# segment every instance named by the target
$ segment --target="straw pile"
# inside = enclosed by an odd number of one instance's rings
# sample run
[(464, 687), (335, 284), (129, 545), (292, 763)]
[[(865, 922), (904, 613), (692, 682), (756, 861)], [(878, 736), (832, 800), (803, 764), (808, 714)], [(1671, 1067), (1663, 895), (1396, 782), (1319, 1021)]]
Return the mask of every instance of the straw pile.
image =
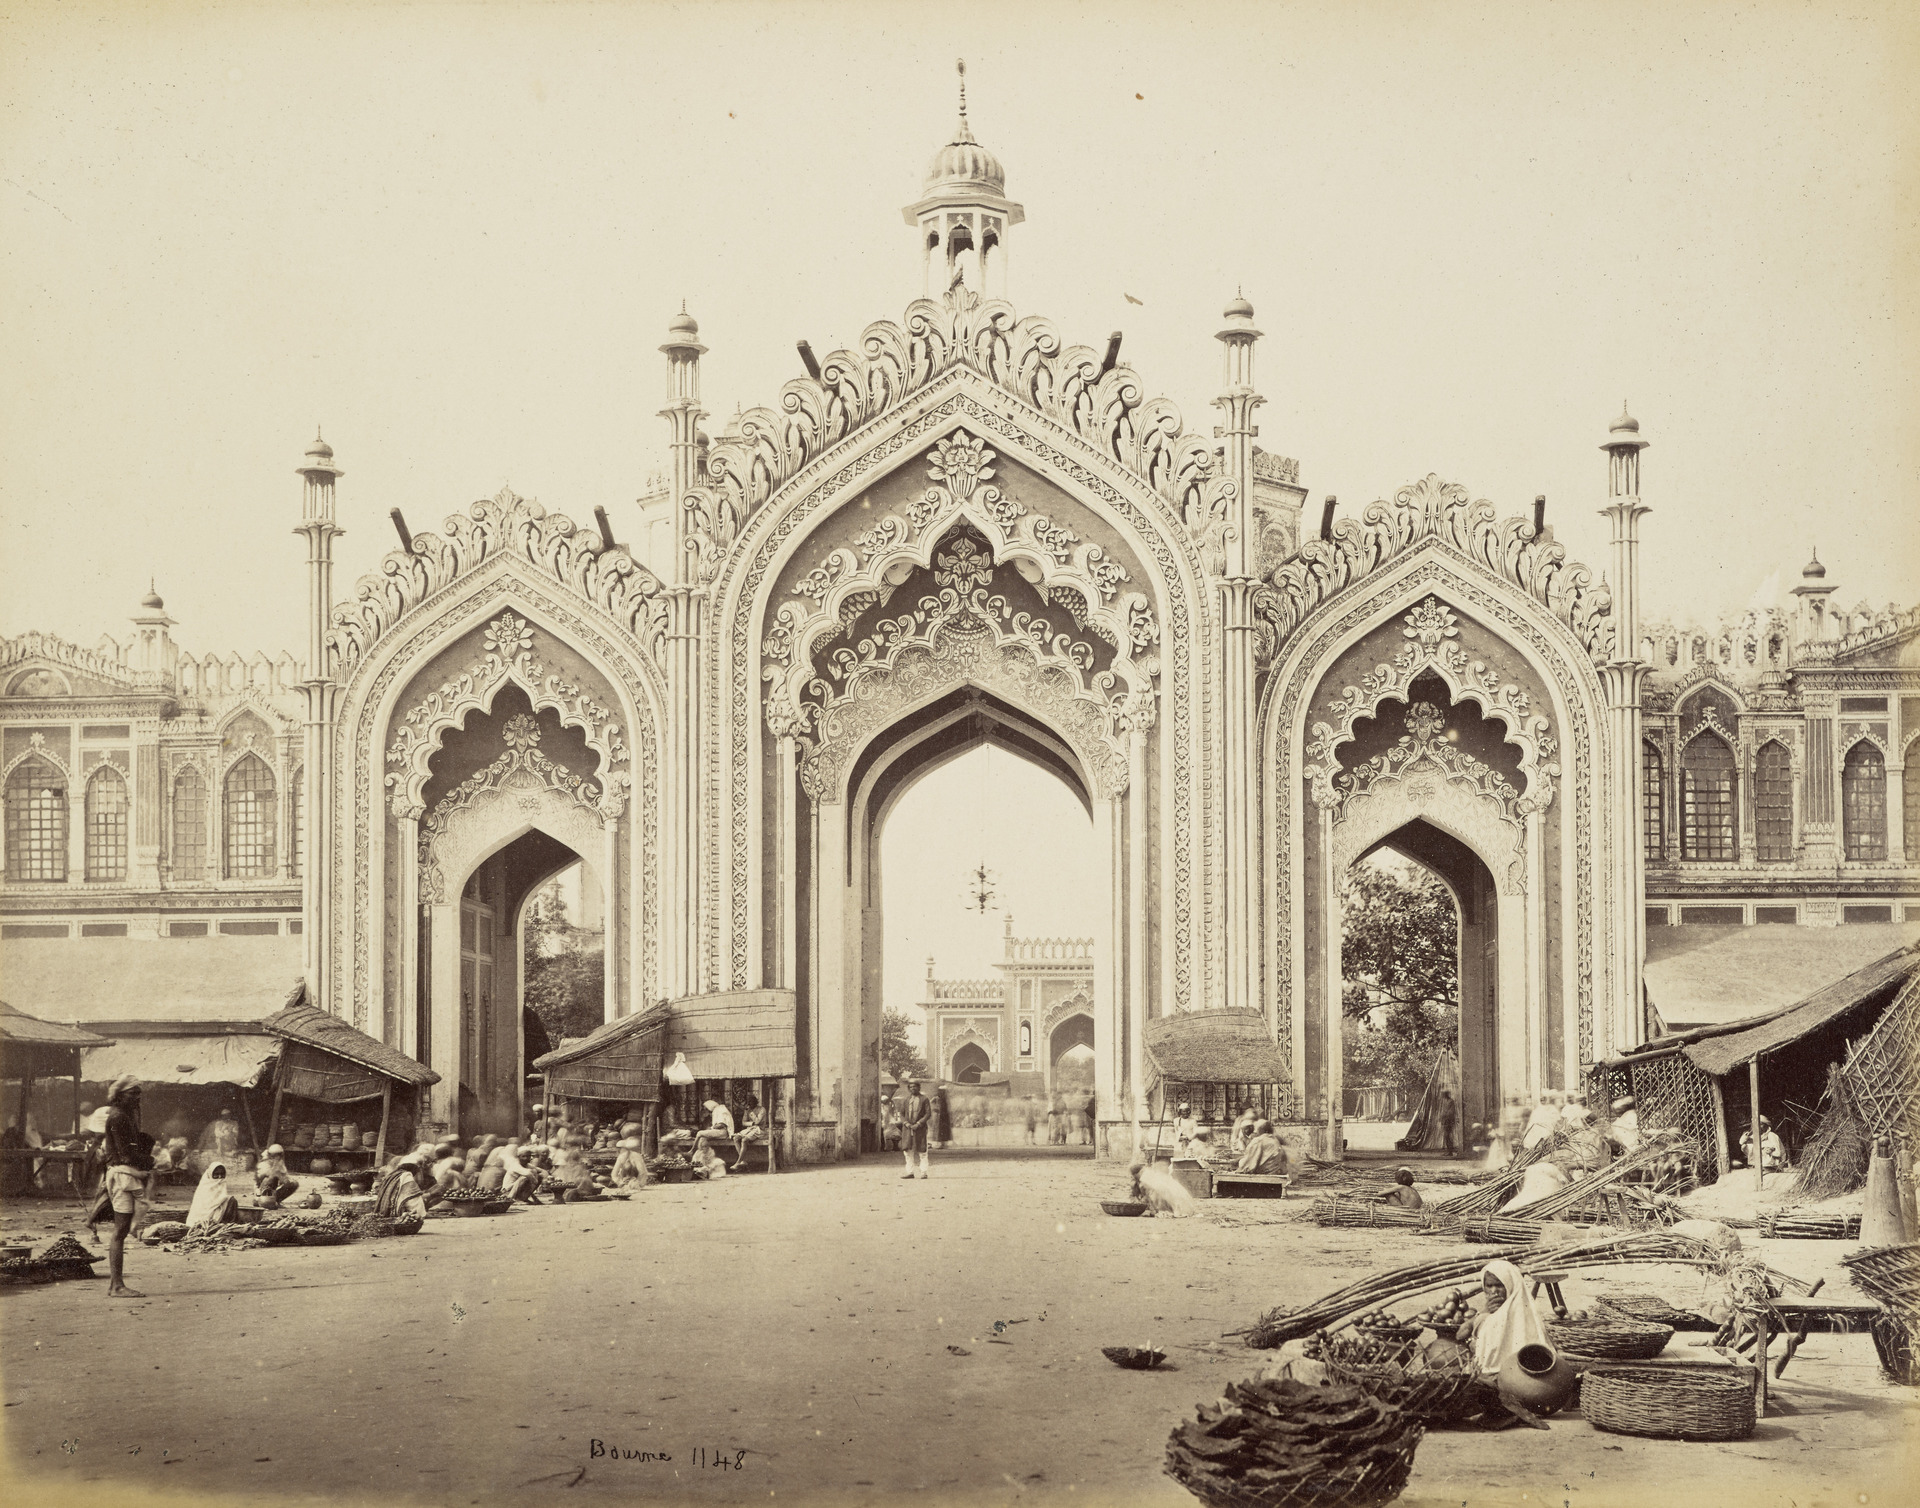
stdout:
[(1795, 1192), (1811, 1201), (1824, 1200), (1860, 1187), (1865, 1181), (1871, 1152), (1872, 1136), (1855, 1102), (1848, 1078), (1838, 1065), (1830, 1065), (1822, 1112), (1814, 1134), (1803, 1151)]

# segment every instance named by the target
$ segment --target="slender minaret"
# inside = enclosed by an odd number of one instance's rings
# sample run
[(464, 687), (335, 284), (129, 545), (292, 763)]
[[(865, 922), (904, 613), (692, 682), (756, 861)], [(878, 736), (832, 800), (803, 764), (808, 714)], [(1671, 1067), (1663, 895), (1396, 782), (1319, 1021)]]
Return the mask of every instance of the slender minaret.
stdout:
[(1619, 858), (1612, 866), (1617, 945), (1607, 1023), (1597, 1023), (1591, 1051), (1595, 1059), (1640, 1043), (1644, 1032), (1643, 973), (1645, 950), (1645, 860), (1641, 805), (1642, 727), (1641, 689), (1649, 667), (1639, 659), (1640, 627), (1637, 553), (1639, 520), (1648, 510), (1640, 501), (1640, 453), (1648, 444), (1624, 406), (1601, 448), (1609, 454), (1609, 502), (1603, 513), (1611, 522), (1613, 655), (1601, 671), (1608, 698), (1610, 732), (1611, 808)]
[(1256, 895), (1258, 813), (1255, 771), (1255, 634), (1251, 604), (1254, 587), (1253, 442), (1259, 431), (1252, 421), (1253, 410), (1264, 401), (1254, 388), (1254, 346), (1262, 333), (1253, 326), (1253, 306), (1239, 292), (1223, 311), (1223, 324), (1216, 337), (1224, 347), (1223, 391), (1214, 401), (1226, 420), (1214, 433), (1221, 442), (1224, 470), (1233, 487), (1225, 539), (1225, 569), (1221, 584), (1224, 658), (1222, 688), (1223, 814), (1226, 864), (1225, 915), (1219, 921), (1224, 944), (1224, 1003), (1231, 1008), (1261, 1010), (1258, 986), (1259, 937)]
[(700, 359), (707, 349), (698, 340), (698, 325), (683, 306), (669, 322), (667, 340), (659, 348), (668, 362), (668, 402), (659, 413), (669, 424), (671, 457), (670, 493), (674, 546), (667, 591), (666, 674), (669, 692), (662, 779), (667, 795), (663, 817), (663, 915), (661, 919), (661, 987), (669, 999), (701, 991), (699, 906), (700, 686), (705, 597), (688, 544), (687, 497), (700, 481), (700, 421), (707, 415), (700, 405)]
[(302, 518), (294, 532), (306, 536), (308, 546), (309, 634), (303, 686), (308, 701), (304, 741), (303, 811), (296, 819), (304, 822), (303, 917), (304, 971), (311, 1004), (337, 1014), (330, 946), (333, 929), (329, 832), (335, 807), (333, 736), (338, 688), (328, 671), (325, 639), (332, 603), (333, 540), (344, 532), (335, 522), (335, 479), (343, 473), (334, 463), (334, 451), (318, 433), (297, 471), (304, 479)]
[[(1024, 207), (1005, 198), (1005, 170), (997, 157), (974, 138), (967, 117), (964, 59), (959, 61), (959, 115), (952, 139), (936, 153), (929, 166), (921, 199), (903, 209), (905, 222), (916, 229), (923, 272), (923, 296), (937, 298), (950, 289), (962, 287), (982, 297), (1007, 297), (1006, 231), (1024, 220)], [(935, 267), (941, 268), (939, 284), (935, 283)]]

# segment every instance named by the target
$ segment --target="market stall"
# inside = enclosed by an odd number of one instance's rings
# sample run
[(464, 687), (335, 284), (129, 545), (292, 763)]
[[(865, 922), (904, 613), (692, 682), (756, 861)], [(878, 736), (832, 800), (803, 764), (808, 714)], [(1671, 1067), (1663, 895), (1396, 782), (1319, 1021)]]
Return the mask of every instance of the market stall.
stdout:
[[(1193, 1117), (1204, 1125), (1228, 1126), (1248, 1104), (1258, 1117), (1281, 1123), (1289, 1104), (1289, 1068), (1260, 1012), (1224, 1009), (1177, 1014), (1149, 1021), (1145, 1027), (1148, 1102), (1152, 1135), (1167, 1130), (1180, 1103), (1188, 1103)], [(1170, 1149), (1171, 1136), (1163, 1136), (1160, 1144)]]
[(152, 1021), (122, 1020), (95, 1024), (114, 1039), (113, 1045), (89, 1053), (83, 1072), (84, 1097), (102, 1105), (112, 1081), (125, 1075), (139, 1081), (143, 1090), (141, 1127), (157, 1138), (156, 1156), (163, 1182), (195, 1178), (215, 1158), (235, 1163), (237, 1171), (249, 1171), (262, 1142), (259, 1136), (269, 1101), (266, 1086), (280, 1042), (263, 1031), (259, 1020)]
[(644, 1123), (650, 1151), (654, 1117), (662, 1095), (665, 1041), (671, 1011), (663, 1004), (647, 1011), (609, 1021), (583, 1038), (571, 1039), (533, 1060), (531, 1068), (542, 1077), (540, 1096), (550, 1115), (558, 1119), (561, 1105), (578, 1106), (589, 1118), (636, 1119)]
[[(87, 1153), (78, 1143), (81, 1126), (81, 1064), (85, 1052), (112, 1045), (111, 1040), (83, 1030), (41, 1020), (0, 1001), (0, 1074), (8, 1093), (0, 1151), (0, 1188), (10, 1195), (26, 1192), (49, 1164), (66, 1164), (70, 1182), (80, 1182), (72, 1174), (86, 1163)], [(53, 1124), (55, 1116), (70, 1123), (65, 1135), (75, 1144), (55, 1147)], [(71, 1103), (56, 1106), (55, 1081), (71, 1079)], [(35, 1086), (44, 1086), (36, 1101)]]
[(440, 1078), (432, 1069), (307, 1003), (303, 986), (295, 990), (286, 1007), (260, 1023), (261, 1029), (282, 1044), (275, 1070), (266, 1142), (284, 1145), (290, 1168), (313, 1173), (376, 1167), (385, 1162), (389, 1144), (408, 1144), (425, 1119), (424, 1091)]

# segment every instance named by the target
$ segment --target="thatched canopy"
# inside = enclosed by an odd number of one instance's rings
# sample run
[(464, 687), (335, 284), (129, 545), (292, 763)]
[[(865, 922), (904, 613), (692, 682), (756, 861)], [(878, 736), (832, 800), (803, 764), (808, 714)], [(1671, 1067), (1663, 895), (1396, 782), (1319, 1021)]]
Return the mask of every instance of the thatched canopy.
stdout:
[(112, 1046), (111, 1038), (36, 1018), (0, 1000), (0, 1066), (9, 1078), (31, 1074), (36, 1077), (72, 1075), (78, 1071), (81, 1055), (89, 1049)]
[(1265, 1017), (1257, 1011), (1223, 1010), (1174, 1014), (1146, 1023), (1145, 1043), (1150, 1073), (1156, 1078), (1184, 1083), (1283, 1084), (1289, 1081), (1289, 1065), (1271, 1036)]
[(356, 1065), (392, 1081), (419, 1087), (439, 1082), (439, 1075), (427, 1066), (349, 1025), (344, 1021), (306, 1003), (304, 984), (296, 986), (283, 1009), (260, 1022), (262, 1031)]
[[(1727, 1073), (1759, 1056), (1786, 1048), (1850, 1012), (1884, 1006), (1920, 968), (1920, 946), (1897, 950), (1819, 989), (1795, 1005), (1741, 1031), (1715, 1036), (1689, 1044), (1682, 1050), (1703, 1071), (1717, 1075)], [(1862, 1030), (1873, 1019), (1864, 1018)]]

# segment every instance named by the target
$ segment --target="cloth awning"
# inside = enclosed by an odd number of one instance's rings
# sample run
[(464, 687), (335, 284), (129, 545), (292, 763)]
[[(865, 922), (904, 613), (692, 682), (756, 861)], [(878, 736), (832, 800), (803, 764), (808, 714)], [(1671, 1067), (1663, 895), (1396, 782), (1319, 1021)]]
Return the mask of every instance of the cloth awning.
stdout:
[(260, 1022), (263, 1030), (294, 1045), (285, 1060), (282, 1086), (287, 1093), (331, 1103), (342, 1103), (381, 1095), (389, 1082), (418, 1087), (439, 1082), (439, 1075), (422, 1063), (355, 1028), (343, 1020), (306, 1003), (305, 982), (296, 984), (284, 1008)]
[(667, 1053), (682, 1053), (697, 1079), (788, 1077), (796, 1074), (796, 996), (790, 989), (762, 989), (684, 997), (669, 1003), (672, 1019), (667, 1042)]
[(1685, 1045), (1683, 1052), (1704, 1073), (1723, 1075), (1763, 1054), (1785, 1048), (1852, 1011), (1885, 1005), (1920, 968), (1920, 946), (1900, 949), (1823, 987), (1795, 1005), (1739, 1031), (1711, 1036)]
[(1152, 1087), (1161, 1079), (1184, 1083), (1288, 1083), (1290, 1067), (1270, 1033), (1264, 1015), (1256, 1011), (1218, 1010), (1175, 1014), (1146, 1022), (1144, 1037)]
[(1668, 1030), (1666, 1039), (1698, 1029), (1738, 1030), (1802, 1001), (1834, 981), (1920, 939), (1920, 925), (1873, 924), (1824, 927), (1777, 925), (1715, 926), (1695, 925), (1648, 928), (1645, 973), (1647, 996)]
[(281, 1045), (279, 1038), (262, 1034), (221, 1034), (196, 1036), (185, 1035), (145, 1038), (122, 1038), (111, 1045), (89, 1052), (83, 1063), (83, 1082), (109, 1083), (123, 1075), (131, 1075), (143, 1084), (156, 1086), (229, 1085), (250, 1088), (258, 1084)]

